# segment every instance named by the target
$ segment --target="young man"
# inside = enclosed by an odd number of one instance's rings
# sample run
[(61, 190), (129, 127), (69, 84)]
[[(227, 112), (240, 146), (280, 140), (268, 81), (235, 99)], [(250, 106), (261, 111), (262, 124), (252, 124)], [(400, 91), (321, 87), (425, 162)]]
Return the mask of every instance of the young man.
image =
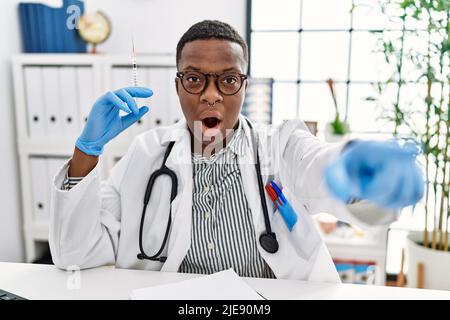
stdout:
[[(75, 265), (83, 269), (113, 263), (116, 267), (206, 274), (232, 268), (241, 276), (286, 278), (321, 281), (339, 281), (334, 265), (311, 219), (311, 214), (324, 211), (332, 213), (345, 220), (371, 224), (387, 223), (395, 217), (390, 210), (374, 215), (351, 212), (346, 204), (352, 199), (365, 199), (384, 207), (398, 208), (417, 202), (423, 194), (423, 181), (413, 153), (395, 143), (355, 141), (350, 145), (327, 145), (312, 136), (301, 121), (289, 121), (265, 131), (257, 131), (240, 113), (247, 86), (248, 53), (246, 43), (230, 25), (217, 21), (203, 21), (192, 26), (181, 38), (177, 47), (177, 72), (175, 84), (185, 118), (172, 126), (153, 129), (135, 138), (127, 153), (112, 170), (108, 180), (101, 183), (96, 165), (105, 144), (138, 120), (148, 111), (147, 107), (138, 108), (133, 98), (152, 96), (151, 90), (144, 88), (126, 88), (107, 93), (95, 102), (84, 129), (77, 141), (73, 156), (55, 177), (50, 222), (50, 245), (54, 262), (60, 269)], [(270, 203), (262, 188), (269, 178), (278, 181), (297, 215), (297, 222), (291, 229)], [(150, 196), (149, 177), (164, 164), (174, 175), (158, 177)], [(129, 114), (119, 117), (119, 110), (124, 110)], [(260, 170), (256, 170), (255, 161), (258, 157)], [(142, 204), (146, 195), (149, 205)], [(267, 236), (272, 244), (267, 249)]]

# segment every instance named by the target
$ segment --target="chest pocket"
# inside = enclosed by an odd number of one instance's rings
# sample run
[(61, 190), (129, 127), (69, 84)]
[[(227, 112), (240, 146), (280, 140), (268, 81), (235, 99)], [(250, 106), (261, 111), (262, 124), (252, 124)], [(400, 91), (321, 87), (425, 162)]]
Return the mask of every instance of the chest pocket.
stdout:
[(287, 237), (289, 242), (290, 242), (299, 256), (305, 260), (309, 261), (322, 241), (312, 218), (308, 212), (300, 205), (298, 200), (291, 195), (289, 191), (284, 188), (283, 192), (286, 198), (294, 209), (298, 218), (296, 224), (290, 233), (285, 222), (278, 210), (273, 213), (271, 221), (272, 227), (278, 238), (279, 236)]
[(220, 180), (219, 182), (218, 180), (218, 186), (219, 184), (221, 189), (222, 193), (229, 192), (232, 187), (238, 183), (239, 183), (240, 187), (242, 187), (242, 178), (241, 178), (239, 166), (236, 164), (225, 164), (221, 174), (222, 176)]

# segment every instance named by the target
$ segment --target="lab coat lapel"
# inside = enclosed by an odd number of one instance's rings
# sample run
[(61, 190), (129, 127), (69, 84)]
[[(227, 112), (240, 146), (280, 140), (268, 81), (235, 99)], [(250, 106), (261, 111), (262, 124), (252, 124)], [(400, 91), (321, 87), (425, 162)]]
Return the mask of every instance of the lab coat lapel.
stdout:
[[(257, 175), (255, 167), (254, 152), (252, 142), (251, 132), (246, 122), (244, 120), (248, 147), (242, 161), (241, 170), (245, 191), (252, 213), (254, 224), (258, 249), (262, 257), (271, 268), (277, 277), (282, 278), (288, 278), (305, 279), (310, 269), (310, 262), (297, 257), (294, 249), (288, 238), (288, 233), (283, 229), (286, 229), (284, 225), (280, 225), (280, 216), (275, 218), (274, 214), (279, 215), (278, 213), (274, 213), (274, 208), (266, 192), (264, 192), (265, 199), (271, 224), (272, 232), (275, 232), (279, 245), (279, 249), (277, 253), (271, 254), (264, 250), (259, 243), (259, 238), (262, 233), (266, 231), (265, 227), (263, 211), (259, 193)], [(261, 164), (265, 163), (266, 158), (269, 153), (264, 147), (263, 141), (258, 141), (259, 155)], [(263, 184), (267, 182), (263, 175)], [(291, 256), (293, 260), (289, 260)]]
[(168, 138), (161, 142), (166, 146), (171, 141), (176, 141), (170, 154), (166, 162), (166, 166), (176, 172), (178, 179), (178, 186), (177, 195), (172, 204), (172, 225), (169, 238), (168, 247), (167, 259), (160, 271), (177, 272), (180, 264), (186, 255), (191, 243), (192, 205), (192, 167), (191, 156), (190, 135), (185, 120), (182, 120), (174, 126), (174, 130), (169, 130)]
[[(263, 211), (260, 198), (257, 176), (255, 165), (256, 160), (254, 153), (250, 129), (246, 121), (244, 116), (241, 115), (240, 118), (245, 134), (246, 141), (245, 152), (243, 156), (238, 157), (238, 161), (241, 173), (245, 194), (251, 210), (257, 243), (258, 247), (260, 247), (259, 241), (259, 237), (265, 229)], [(269, 215), (271, 218), (273, 211), (271, 206), (268, 206)], [(268, 199), (266, 198), (266, 204)]]

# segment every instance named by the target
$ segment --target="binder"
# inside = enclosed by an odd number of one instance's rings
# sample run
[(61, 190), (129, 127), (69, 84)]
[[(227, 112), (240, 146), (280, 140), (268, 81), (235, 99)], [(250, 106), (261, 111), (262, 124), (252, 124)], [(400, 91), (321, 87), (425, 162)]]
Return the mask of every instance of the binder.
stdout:
[(52, 137), (60, 137), (63, 133), (62, 118), (61, 109), (60, 104), (61, 106), (63, 100), (60, 97), (60, 87), (59, 72), (58, 67), (43, 67), (42, 70), (43, 88), (45, 111), (46, 109), (47, 132), (47, 136)]
[(79, 122), (82, 128), (84, 126), (88, 116), (94, 102), (94, 92), (93, 71), (91, 67), (76, 67), (78, 96), (78, 110)]
[(124, 87), (131, 86), (132, 82), (131, 83), (132, 78), (130, 69), (122, 67), (113, 67), (112, 70), (112, 77), (111, 82), (112, 86), (111, 90), (114, 91)]
[(63, 0), (63, 7), (58, 12), (60, 18), (59, 29), (62, 33), (64, 42), (63, 46), (64, 48), (64, 52), (82, 53), (86, 52), (87, 47), (85, 42), (81, 38), (75, 28), (71, 30), (66, 27), (66, 20), (68, 17), (67, 13), (67, 9), (72, 5), (74, 5), (80, 8), (80, 13), (83, 14), (84, 12), (84, 1), (74, 0)]
[(27, 113), (28, 127), (28, 134), (30, 138), (42, 138), (46, 136), (47, 132), (47, 126), (45, 109), (44, 104), (41, 67), (28, 66), (24, 68), (24, 83)]
[(60, 93), (61, 101), (60, 106), (61, 110), (61, 114), (63, 125), (63, 134), (67, 136), (76, 136), (80, 134), (82, 129), (80, 123), (80, 118), (78, 114), (78, 104), (76, 76), (76, 67), (64, 66), (59, 68)]
[(56, 14), (57, 10), (46, 5), (38, 5), (39, 23), (41, 27), (42, 45), (43, 49), (42, 52), (47, 52), (49, 53), (56, 52), (56, 37), (55, 30), (58, 27), (54, 25), (54, 15)]
[(66, 19), (68, 18), (68, 14), (64, 11), (63, 12), (59, 9), (56, 10), (52, 10), (52, 17), (54, 44), (54, 52), (61, 53), (63, 53), (68, 52), (65, 47), (65, 41), (64, 33), (66, 28)]
[(23, 3), (19, 3), (18, 9), (19, 11), (20, 24), (22, 37), (22, 41), (23, 51), (26, 52), (32, 52), (32, 45), (31, 41), (32, 41), (30, 34), (31, 30), (29, 23), (30, 23), (29, 12), (28, 14), (29, 8), (29, 6)]
[(154, 67), (148, 69), (147, 75), (150, 86), (153, 92), (153, 96), (149, 99), (149, 111), (148, 118), (150, 122), (150, 129), (166, 125), (167, 121), (166, 115), (168, 104), (168, 93), (167, 68), (158, 68)]
[(50, 52), (68, 52), (78, 53), (86, 52), (86, 44), (81, 38), (75, 28), (71, 29), (67, 28), (66, 23), (71, 11), (67, 9), (73, 4), (79, 8), (82, 15), (84, 11), (84, 2), (77, 0), (63, 0), (63, 6), (56, 8), (40, 3), (19, 3), (19, 13), (24, 51), (37, 53)]
[(167, 116), (168, 120), (168, 125), (171, 125), (177, 122), (184, 117), (176, 90), (175, 83), (176, 72), (176, 68), (168, 68), (167, 86), (168, 94), (168, 109)]
[(46, 158), (29, 158), (30, 165), (31, 183), (32, 206), (33, 208), (33, 220), (38, 223), (47, 223), (49, 214), (50, 194), (49, 181), (48, 177), (47, 162)]
[(28, 12), (30, 32), (31, 46), (31, 50), (30, 52), (34, 53), (41, 52), (40, 31), (40, 29), (38, 25), (38, 13), (37, 6), (32, 4), (24, 4), (29, 7), (28, 8)]
[(34, 4), (30, 4), (30, 5), (35, 7), (34, 11), (36, 15), (36, 20), (35, 22), (38, 39), (38, 51), (36, 51), (40, 53), (43, 52), (47, 52), (46, 48), (47, 48), (45, 29), (45, 23), (43, 11), (44, 11), (44, 4), (38, 3)]
[[(47, 169), (46, 173), (48, 184), (49, 185), (45, 186), (49, 191), (50, 193), (54, 186), (53, 182), (55, 177), (59, 172), (59, 171), (66, 161), (66, 159), (64, 158), (59, 158), (55, 157), (53, 158), (49, 158), (45, 159), (47, 163)], [(55, 186), (58, 188), (61, 186)]]

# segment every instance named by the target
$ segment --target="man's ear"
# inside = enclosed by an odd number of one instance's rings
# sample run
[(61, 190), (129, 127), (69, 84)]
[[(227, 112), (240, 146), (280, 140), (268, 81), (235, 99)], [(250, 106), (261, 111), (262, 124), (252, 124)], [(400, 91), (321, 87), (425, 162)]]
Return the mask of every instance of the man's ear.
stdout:
[(177, 96), (179, 96), (178, 89), (178, 80), (180, 79), (176, 78), (173, 80), (175, 81), (175, 85), (177, 94)]
[(247, 78), (245, 82), (245, 88), (244, 86), (245, 95), (247, 93), (248, 85), (250, 80)]

